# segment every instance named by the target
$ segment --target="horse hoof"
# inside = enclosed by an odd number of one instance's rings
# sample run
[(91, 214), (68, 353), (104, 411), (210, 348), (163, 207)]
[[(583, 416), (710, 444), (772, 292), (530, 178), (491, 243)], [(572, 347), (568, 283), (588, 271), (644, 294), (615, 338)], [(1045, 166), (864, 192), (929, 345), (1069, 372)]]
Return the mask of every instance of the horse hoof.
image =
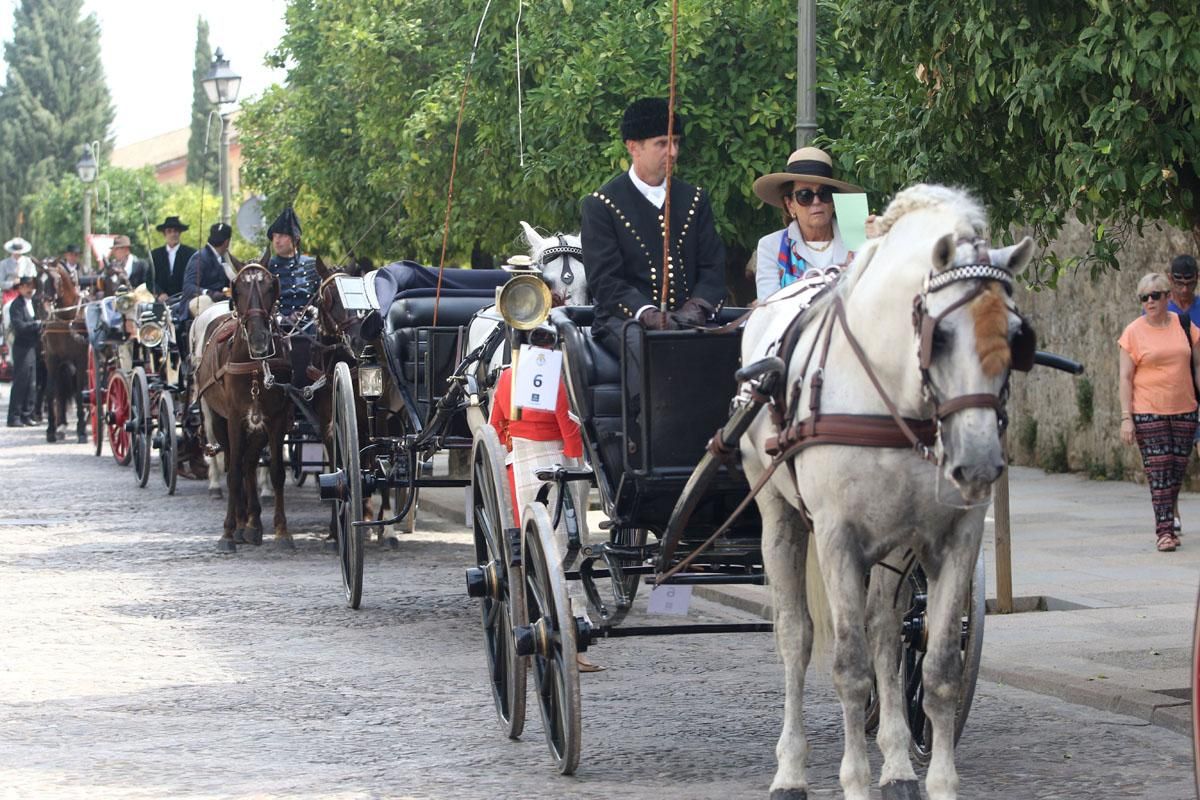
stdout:
[(900, 780), (886, 784), (881, 787), (881, 794), (882, 800), (921, 800), (918, 781), (914, 779)]
[(399, 550), (399, 539), (395, 536), (390, 535), (384, 538), (383, 543), (388, 548), (392, 550)]
[(785, 789), (775, 789), (770, 792), (769, 800), (807, 800), (807, 789), (791, 788)]
[(334, 539), (326, 539), (323, 544), (322, 548), (325, 552), (334, 553), (338, 552), (338, 542)]
[(219, 488), (209, 488), (208, 493), (209, 497), (215, 499), (223, 499), (223, 491)]
[(233, 542), (240, 544), (250, 543), (248, 539), (245, 537), (246, 529), (242, 528), (237, 528), (233, 535)]
[(221, 553), (236, 553), (237, 547), (233, 540), (225, 537), (218, 540), (217, 551)]
[(248, 528), (243, 532), (247, 542), (256, 546), (260, 546), (263, 541), (263, 533), (261, 529)]
[(276, 550), (285, 551), (295, 551), (296, 546), (292, 538), (288, 537), (287, 538), (277, 537), (274, 541), (274, 546)]

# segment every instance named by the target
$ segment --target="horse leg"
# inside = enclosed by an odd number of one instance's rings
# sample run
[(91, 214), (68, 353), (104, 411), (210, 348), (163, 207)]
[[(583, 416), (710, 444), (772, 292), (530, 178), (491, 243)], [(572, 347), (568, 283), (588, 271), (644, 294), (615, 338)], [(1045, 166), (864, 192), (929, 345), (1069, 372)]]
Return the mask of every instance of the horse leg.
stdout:
[(949, 541), (955, 544), (923, 560), (929, 580), (927, 614), (928, 643), (922, 669), (924, 692), (923, 708), (932, 726), (932, 755), (926, 779), (926, 790), (930, 800), (952, 800), (956, 799), (959, 780), (954, 762), (955, 731), (958, 700), (961, 687), (962, 601), (967, 592), (981, 537), (983, 524), (981, 511), (963, 515)]
[(839, 774), (845, 800), (869, 800), (870, 767), (868, 762), (864, 714), (872, 684), (872, 674), (868, 659), (865, 626), (865, 570), (860, 555), (854, 551), (850, 533), (844, 525), (836, 525), (821, 527), (817, 540), (817, 545), (826, 585), (834, 628), (834, 652), (833, 681), (843, 707), (844, 751)]
[(294, 550), (295, 546), (287, 526), (284, 503), (285, 470), (283, 451), (285, 432), (279, 424), (275, 424), (271, 431), (269, 442), (270, 455), (269, 462), (270, 481), (274, 491), (274, 534), (276, 547), (280, 549)]
[(246, 433), (246, 444), (252, 445), (243, 449), (244, 535), (247, 542), (256, 545), (262, 544), (261, 506), (258, 483), (259, 461), (261, 457), (262, 445), (260, 437)]
[(269, 498), (273, 496), (273, 481), (271, 477), (271, 467), (261, 465), (258, 467), (257, 482), (261, 488), (260, 497), (264, 499)]
[[(892, 571), (878, 567), (872, 570), (867, 601), (867, 634), (874, 667), (876, 692), (879, 704), (879, 727), (876, 740), (884, 759), (879, 780), (884, 800), (920, 800), (918, 784), (909, 754), (910, 734), (904, 708), (899, 673), (899, 650), (897, 642), (905, 609), (895, 602), (899, 582), (907, 579)], [(899, 565), (900, 558), (888, 558), (890, 564)]]
[[(238, 523), (242, 503), (240, 485), (242, 481), (242, 467), (238, 450), (240, 436), (230, 429), (225, 440), (223, 449), (227, 458), (226, 484), (227, 492), (227, 510), (225, 519), (223, 536), (218, 543), (218, 550), (222, 552), (236, 552), (236, 541), (243, 541)], [(226, 421), (225, 426), (227, 431), (229, 427)], [(216, 471), (212, 470), (210, 476)]]
[(83, 383), (85, 374), (76, 369), (72, 396), (76, 411), (77, 421), (77, 441), (82, 444), (88, 442), (88, 415), (83, 398)]
[[(223, 470), (222, 466), (223, 452), (214, 452), (214, 454), (204, 456), (207, 465), (208, 479), (208, 493), (210, 497), (217, 498), (222, 497), (221, 478)], [(222, 439), (217, 437), (215, 416), (206, 402), (202, 399), (200, 403), (201, 418), (205, 434), (205, 441), (210, 448), (220, 445)], [(228, 439), (227, 433), (224, 439)]]
[(58, 389), (57, 385), (57, 369), (47, 371), (45, 392), (49, 400), (47, 404), (47, 419), (46, 438), (48, 443), (55, 443), (57, 439), (57, 423), (56, 418)]
[(804, 727), (803, 698), (805, 677), (813, 646), (813, 624), (806, 604), (805, 567), (809, 538), (799, 514), (771, 483), (756, 497), (762, 520), (764, 564), (771, 589), (777, 647), (784, 665), (785, 677), (784, 725), (776, 747), (778, 767), (770, 788), (770, 800), (806, 800), (808, 785), (806, 773), (809, 748)]

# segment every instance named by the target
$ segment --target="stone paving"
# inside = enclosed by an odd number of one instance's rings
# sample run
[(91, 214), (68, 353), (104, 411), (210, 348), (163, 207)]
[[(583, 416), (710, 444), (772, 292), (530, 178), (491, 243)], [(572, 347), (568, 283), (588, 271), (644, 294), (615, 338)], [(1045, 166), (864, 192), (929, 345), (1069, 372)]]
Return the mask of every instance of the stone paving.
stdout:
[[(712, 798), (766, 798), (781, 715), (781, 671), (769, 636), (678, 637), (601, 643), (592, 653), (609, 671), (583, 677), (584, 754), (577, 776), (561, 779), (551, 768), (534, 708), (522, 742), (509, 742), (499, 734), (486, 687), (477, 609), (462, 590), (469, 541), (460, 524), (427, 515), (397, 550), (368, 550), (363, 609), (345, 609), (335, 560), (318, 538), (328, 516), (308, 485), (288, 498), (298, 551), (278, 554), (268, 545), (221, 557), (214, 550), (223, 508), (207, 497), (201, 483), (181, 481), (179, 496), (167, 497), (153, 474), (149, 488), (138, 490), (130, 472), (76, 444), (46, 445), (39, 430), (0, 430), (0, 616), (0, 797), (74, 798), (261, 797), (314, 798)], [(983, 682), (958, 754), (963, 798), (1145, 798), (1183, 800), (1194, 796), (1189, 739), (1134, 719)], [(815, 798), (839, 798), (840, 714), (827, 673), (813, 673), (807, 702)], [(742, 612), (697, 600), (694, 613), (702, 619), (744, 619)]]

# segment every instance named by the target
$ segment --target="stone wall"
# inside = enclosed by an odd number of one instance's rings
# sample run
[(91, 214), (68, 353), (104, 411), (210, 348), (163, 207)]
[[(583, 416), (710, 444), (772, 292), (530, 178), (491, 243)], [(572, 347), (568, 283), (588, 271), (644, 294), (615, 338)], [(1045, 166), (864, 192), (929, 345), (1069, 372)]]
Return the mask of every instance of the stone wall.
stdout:
[[(1030, 317), (1038, 334), (1039, 348), (1070, 357), (1085, 364), (1086, 372), (1079, 378), (1038, 366), (1030, 375), (1014, 374), (1010, 404), (1010, 452), (1014, 463), (1041, 467), (1051, 471), (1082, 471), (1096, 478), (1145, 480), (1137, 447), (1122, 445), (1119, 438), (1118, 353), (1116, 341), (1125, 326), (1141, 311), (1134, 294), (1139, 277), (1151, 270), (1165, 271), (1175, 254), (1196, 252), (1196, 244), (1186, 232), (1165, 227), (1159, 231), (1148, 225), (1142, 238), (1131, 239), (1121, 253), (1120, 271), (1106, 270), (1094, 280), (1086, 269), (1062, 277), (1056, 290), (1019, 289), (1016, 297), (1020, 310)], [(1075, 222), (1065, 228), (1052, 249), (1063, 256), (1087, 251), (1090, 232)], [(1193, 486), (1200, 471), (1193, 459)]]

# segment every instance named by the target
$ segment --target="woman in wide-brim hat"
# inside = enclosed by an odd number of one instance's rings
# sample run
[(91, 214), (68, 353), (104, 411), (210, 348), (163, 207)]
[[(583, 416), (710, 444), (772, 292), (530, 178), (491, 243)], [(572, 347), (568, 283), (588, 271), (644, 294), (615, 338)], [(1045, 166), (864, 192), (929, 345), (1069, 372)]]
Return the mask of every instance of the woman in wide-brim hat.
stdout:
[(863, 189), (833, 177), (832, 159), (825, 151), (815, 147), (805, 147), (792, 152), (784, 171), (763, 175), (754, 182), (753, 191), (763, 202), (782, 209), (787, 227), (764, 236), (758, 243), (755, 276), (757, 299), (761, 301), (814, 270), (820, 272), (849, 263), (854, 254), (844, 246), (835, 216), (832, 195), (837, 192), (860, 193)]

